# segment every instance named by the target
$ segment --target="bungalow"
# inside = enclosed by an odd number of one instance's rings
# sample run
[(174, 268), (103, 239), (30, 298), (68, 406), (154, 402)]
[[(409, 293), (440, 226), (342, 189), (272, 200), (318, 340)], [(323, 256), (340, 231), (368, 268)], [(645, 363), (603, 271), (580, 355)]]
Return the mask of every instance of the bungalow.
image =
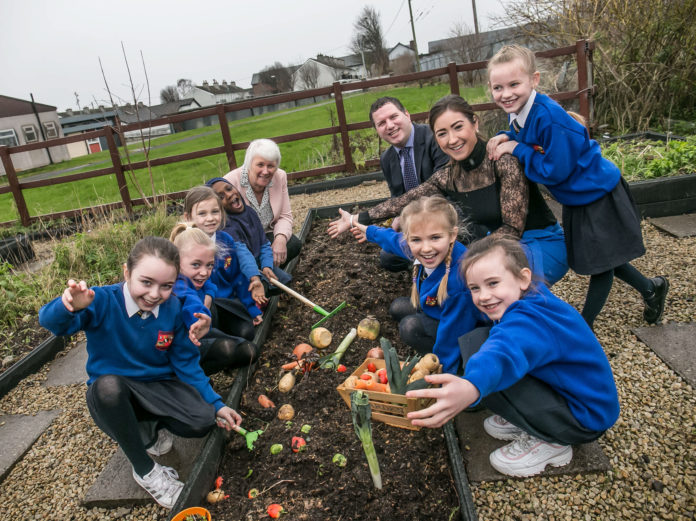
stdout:
[(360, 79), (354, 69), (346, 66), (344, 60), (340, 58), (336, 58), (320, 54), (315, 58), (311, 58), (304, 62), (292, 75), (293, 81), (293, 90), (297, 91), (323, 87), (331, 85), (336, 81), (347, 81)]
[[(10, 147), (27, 144), (63, 137), (56, 107), (2, 95), (0, 95), (0, 145), (10, 146)], [(12, 154), (11, 158), (14, 169), (18, 171), (41, 167), (53, 162), (59, 162), (69, 159), (68, 151), (65, 145), (58, 145), (53, 147)], [(0, 175), (5, 175), (4, 165), (0, 164)]]
[(250, 89), (245, 89), (238, 87), (234, 81), (228, 83), (225, 79), (219, 84), (214, 78), (211, 85), (208, 81), (203, 81), (202, 85), (197, 85), (193, 86), (192, 98), (202, 107), (241, 100), (252, 96)]

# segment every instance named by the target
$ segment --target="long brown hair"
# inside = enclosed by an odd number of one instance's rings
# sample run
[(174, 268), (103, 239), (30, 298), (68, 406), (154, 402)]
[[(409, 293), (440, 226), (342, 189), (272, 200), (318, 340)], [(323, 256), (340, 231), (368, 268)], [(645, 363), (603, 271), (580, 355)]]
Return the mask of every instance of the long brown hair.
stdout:
[[(445, 259), (446, 271), (438, 287), (437, 300), (439, 306), (447, 299), (447, 285), (452, 259), (452, 252), (457, 228), (458, 217), (455, 209), (445, 198), (438, 195), (427, 197), (422, 197), (409, 203), (402, 211), (400, 217), (404, 239), (408, 240), (410, 228), (415, 218), (426, 214), (428, 219), (439, 215), (442, 219), (448, 232), (455, 236), (450, 245)], [(418, 271), (418, 265), (414, 264), (412, 273), (413, 281), (410, 300), (413, 306), (418, 310), (419, 304), (419, 298), (417, 281)]]
[(523, 269), (530, 269), (529, 261), (519, 241), (511, 237), (490, 235), (473, 242), (469, 245), (466, 253), (461, 263), (460, 274), (466, 281), (466, 274), (471, 267), (482, 258), (496, 249), (500, 249), (503, 254), (503, 259), (505, 269), (510, 271), (518, 280)]
[(215, 199), (221, 212), (221, 222), (218, 229), (220, 230), (224, 229), (226, 221), (226, 212), (223, 206), (221, 198), (217, 194), (211, 187), (203, 185), (192, 187), (189, 191), (188, 191), (184, 201), (184, 215), (187, 220), (192, 220), (194, 207), (201, 202), (211, 199)]

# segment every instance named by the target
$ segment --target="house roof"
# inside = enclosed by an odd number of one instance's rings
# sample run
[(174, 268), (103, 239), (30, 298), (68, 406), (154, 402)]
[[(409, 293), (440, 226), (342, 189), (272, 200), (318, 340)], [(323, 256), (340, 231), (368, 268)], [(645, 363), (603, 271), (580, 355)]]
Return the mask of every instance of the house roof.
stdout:
[(203, 85), (196, 85), (196, 89), (197, 88), (207, 92), (214, 94), (227, 94), (243, 92), (245, 89), (239, 87), (232, 83), (218, 83), (214, 82), (213, 84)]
[(137, 107), (137, 114), (136, 107), (131, 104), (116, 108), (120, 120), (124, 123), (144, 122), (161, 117), (177, 114), (182, 107), (187, 107), (193, 104), (200, 106), (193, 98), (188, 98), (157, 105), (147, 106), (141, 103)]
[(82, 113), (70, 115), (66, 113), (59, 113), (59, 120), (62, 126), (77, 123), (99, 121), (115, 117), (116, 112), (112, 109), (99, 111), (91, 111), (88, 113)]
[[(0, 118), (31, 114), (33, 113), (31, 102), (24, 100), (7, 96), (0, 95)], [(58, 109), (54, 106), (34, 102), (37, 112), (52, 112)]]
[(315, 58), (311, 58), (306, 61), (312, 60), (332, 68), (342, 70), (347, 69), (343, 60), (339, 58), (336, 58), (320, 54)]

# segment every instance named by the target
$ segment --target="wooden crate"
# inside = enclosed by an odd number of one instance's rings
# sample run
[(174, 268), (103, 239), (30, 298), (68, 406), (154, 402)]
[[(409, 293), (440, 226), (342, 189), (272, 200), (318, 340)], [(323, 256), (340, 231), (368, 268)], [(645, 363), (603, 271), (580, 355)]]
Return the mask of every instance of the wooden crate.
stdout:
[[(363, 391), (368, 395), (372, 413), (372, 418), (390, 425), (411, 430), (420, 430), (421, 427), (412, 425), (410, 420), (406, 416), (409, 412), (419, 410), (428, 407), (435, 400), (427, 398), (408, 398), (403, 395), (364, 390)], [(370, 362), (374, 363), (377, 369), (385, 368), (385, 361), (381, 359), (367, 358), (350, 376), (359, 376), (367, 370), (367, 366)], [(355, 390), (344, 387), (345, 381), (336, 388), (350, 409), (351, 403), (351, 393)]]

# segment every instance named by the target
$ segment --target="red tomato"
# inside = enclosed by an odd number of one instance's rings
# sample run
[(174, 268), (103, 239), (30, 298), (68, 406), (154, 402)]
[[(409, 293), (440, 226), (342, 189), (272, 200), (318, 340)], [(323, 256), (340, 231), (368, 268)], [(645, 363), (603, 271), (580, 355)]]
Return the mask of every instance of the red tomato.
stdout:
[(293, 452), (299, 452), (303, 450), (306, 445), (306, 441), (303, 438), (299, 437), (293, 437), (291, 443), (291, 447)]
[(340, 373), (346, 372), (347, 369), (345, 365), (341, 364), (339, 364), (336, 370), (338, 371), (336, 372), (342, 372)]
[(267, 512), (270, 517), (276, 519), (274, 518), (279, 518), (281, 514), (285, 512), (283, 508), (280, 504), (272, 504), (267, 507)]
[(369, 362), (367, 366), (367, 369), (368, 371), (373, 373), (377, 371), (376, 366), (373, 362)]
[(367, 372), (364, 373), (360, 375), (360, 379), (365, 380), (369, 380), (373, 378), (373, 373)]
[(388, 380), (386, 368), (381, 368), (383, 369), (378, 370), (376, 374), (378, 379), (379, 383), (385, 384), (388, 383)]

